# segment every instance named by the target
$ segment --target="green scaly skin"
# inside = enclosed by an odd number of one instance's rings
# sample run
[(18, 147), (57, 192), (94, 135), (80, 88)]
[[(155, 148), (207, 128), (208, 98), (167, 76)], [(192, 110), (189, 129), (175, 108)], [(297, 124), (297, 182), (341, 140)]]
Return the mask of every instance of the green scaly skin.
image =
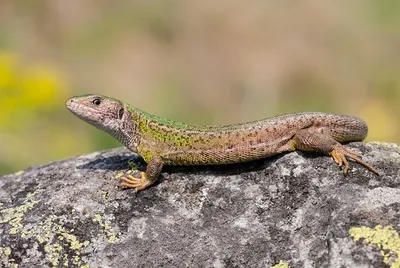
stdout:
[(164, 165), (205, 165), (228, 164), (257, 160), (288, 151), (298, 150), (318, 152), (331, 155), (339, 166), (344, 165), (344, 170), (346, 174), (349, 168), (347, 157), (378, 173), (372, 166), (362, 161), (357, 154), (343, 146), (340, 142), (360, 141), (366, 137), (368, 130), (366, 123), (361, 119), (354, 117), (315, 112), (297, 113), (278, 116), (248, 123), (219, 126), (192, 125), (170, 120), (149, 114), (119, 100), (98, 95), (85, 95), (69, 99), (66, 104), (69, 110), (83, 120), (108, 133), (118, 140), (131, 150), (139, 154), (148, 163), (146, 171), (139, 179), (132, 176), (124, 177), (121, 185), (139, 190), (143, 190), (155, 182), (159, 176)]

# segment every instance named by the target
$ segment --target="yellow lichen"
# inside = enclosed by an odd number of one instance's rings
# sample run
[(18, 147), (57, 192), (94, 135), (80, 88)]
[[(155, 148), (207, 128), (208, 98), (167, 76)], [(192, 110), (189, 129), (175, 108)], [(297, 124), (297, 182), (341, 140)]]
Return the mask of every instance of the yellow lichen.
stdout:
[(7, 256), (11, 255), (11, 248), (9, 247), (0, 247), (0, 256), (3, 255)]
[(125, 172), (120, 172), (116, 174), (115, 178), (119, 179), (120, 178), (127, 175), (127, 174), (131, 174), (135, 171), (138, 171), (136, 170), (132, 170), (134, 169), (130, 170), (129, 170)]
[[(69, 266), (70, 262), (70, 259), (66, 250), (75, 252), (72, 258), (71, 257), (72, 263), (76, 266), (81, 266), (82, 264), (80, 256), (80, 250), (85, 247), (89, 245), (89, 241), (80, 242), (76, 236), (72, 234), (73, 230), (67, 230), (62, 226), (56, 222), (58, 217), (54, 216), (49, 216), (44, 222), (40, 223), (38, 229), (43, 231), (44, 235), (37, 234), (36, 238), (39, 243), (48, 243), (45, 245), (46, 259), (54, 265), (58, 265), (62, 260), (62, 265), (65, 267)], [(53, 242), (55, 237), (60, 243), (56, 242)], [(66, 245), (70, 246), (66, 249)]]
[(273, 266), (270, 267), (272, 268), (290, 268), (290, 266), (287, 262), (280, 260), (281, 261), (277, 264)]
[(137, 164), (135, 161), (131, 160), (128, 161), (128, 166), (132, 169), (130, 170), (137, 171), (137, 167), (138, 169)]
[(23, 204), (17, 207), (0, 210), (0, 215), (2, 215), (2, 217), (0, 221), (0, 223), (8, 223), (11, 227), (9, 231), (9, 234), (16, 234), (20, 232), (22, 230), (23, 226), (22, 221), (26, 213), (32, 209), (32, 208), (39, 202), (34, 199), (35, 194), (37, 193), (28, 193), (26, 199), (23, 203)]
[(97, 215), (96, 213), (92, 221), (95, 222), (101, 222), (102, 220), (102, 219), (101, 215), (97, 213)]
[(33, 233), (33, 230), (29, 230), (23, 229), (21, 232), (21, 236), (22, 238), (31, 237)]
[[(29, 193), (21, 206), (0, 210), (0, 223), (6, 224), (10, 224), (10, 233), (15, 234), (20, 234), (20, 239), (34, 239), (44, 247), (45, 254), (45, 258), (53, 267), (61, 266), (65, 267), (70, 266), (87, 268), (89, 266), (82, 261), (81, 254), (81, 250), (90, 245), (89, 241), (81, 242), (73, 233), (75, 229), (67, 229), (58, 222), (63, 222), (57, 215), (49, 215), (43, 220), (28, 228), (24, 226), (23, 219), (28, 211), (32, 209), (39, 202), (35, 200), (35, 193)], [(119, 241), (118, 236), (111, 230), (113, 229), (109, 220), (104, 220), (100, 214), (96, 214), (92, 220), (102, 226), (102, 232), (109, 243), (115, 243)], [(10, 256), (12, 252), (10, 247), (0, 247), (0, 255), (6, 256)], [(9, 266), (12, 267), (13, 261), (8, 259)]]
[(92, 221), (96, 223), (96, 222), (103, 228), (105, 235), (106, 233), (107, 241), (110, 243), (115, 243), (119, 242), (119, 239), (117, 235), (113, 232), (110, 230), (112, 229), (110, 225), (107, 221), (105, 222), (104, 223), (100, 214), (96, 214), (93, 219)]
[[(70, 245), (70, 249), (71, 249), (76, 251), (81, 249), (84, 245), (83, 243), (79, 242), (78, 238), (74, 235), (70, 234), (64, 227), (60, 225), (56, 225), (56, 229), (58, 233), (59, 231), (62, 238), (63, 237), (62, 241), (65, 237), (65, 239)], [(72, 229), (71, 231), (73, 231)]]
[(60, 255), (63, 249), (60, 244), (56, 243), (55, 243), (51, 245), (47, 245), (44, 247), (44, 251), (48, 254), (46, 254), (46, 259), (54, 266), (58, 266), (59, 264)]
[(103, 192), (102, 195), (103, 200), (108, 200), (109, 198), (109, 193), (107, 192)]
[(381, 225), (378, 225), (374, 228), (364, 227), (354, 227), (349, 230), (349, 233), (354, 239), (356, 241), (363, 239), (365, 243), (370, 245), (377, 246), (381, 251), (383, 258), (383, 263), (390, 265), (391, 268), (400, 268), (400, 258), (399, 260), (400, 252), (400, 239), (399, 234), (393, 227), (389, 226), (382, 227)]
[[(1, 263), (6, 265), (3, 267), (15, 268), (19, 267), (18, 266), (18, 265), (15, 260), (15, 259), (8, 257), (11, 255), (12, 251), (10, 247), (0, 247), (0, 255), (2, 262), (0, 262)], [(4, 266), (0, 266), (2, 267)]]
[(24, 172), (25, 171), (22, 170), (18, 171), (13, 174), (14, 176), (18, 176), (24, 173)]

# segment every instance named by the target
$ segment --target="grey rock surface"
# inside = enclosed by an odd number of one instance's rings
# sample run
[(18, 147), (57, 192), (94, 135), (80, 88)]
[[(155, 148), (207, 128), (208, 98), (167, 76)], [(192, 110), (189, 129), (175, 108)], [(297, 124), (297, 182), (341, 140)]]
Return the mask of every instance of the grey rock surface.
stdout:
[(0, 178), (0, 267), (9, 267), (140, 267), (387, 267), (400, 263), (400, 154), (400, 148), (395, 144), (353, 143), (349, 147), (362, 154), (363, 159), (375, 166), (382, 175), (378, 176), (353, 161), (346, 177), (330, 157), (300, 152), (289, 153), (259, 161), (225, 166), (169, 167), (164, 169), (159, 183), (144, 191), (137, 193), (130, 189), (120, 189), (118, 177), (130, 168), (127, 162), (132, 161), (142, 170), (145, 166), (136, 155), (123, 148), (93, 153), (36, 167)]

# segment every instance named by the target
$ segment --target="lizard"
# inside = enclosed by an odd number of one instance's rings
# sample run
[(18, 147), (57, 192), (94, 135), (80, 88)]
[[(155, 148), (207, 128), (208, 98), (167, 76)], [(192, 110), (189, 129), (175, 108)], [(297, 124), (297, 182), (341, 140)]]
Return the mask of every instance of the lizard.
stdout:
[(314, 152), (330, 155), (339, 167), (343, 167), (344, 174), (348, 174), (349, 166), (347, 158), (353, 160), (377, 174), (377, 170), (371, 165), (363, 161), (357, 153), (345, 147), (342, 143), (347, 143), (353, 141), (361, 141), (367, 136), (368, 128), (366, 122), (356, 117), (318, 112), (305, 112), (286, 114), (246, 123), (227, 125), (192, 125), (152, 115), (117, 99), (92, 94), (73, 97), (66, 101), (66, 107), (76, 116), (101, 130), (106, 132), (119, 141), (127, 148), (141, 156), (147, 164), (146, 171), (141, 173), (140, 178), (129, 175), (122, 177), (121, 186), (136, 189), (136, 191), (144, 190), (156, 182), (164, 165), (208, 165), (231, 164), (261, 159), (282, 153), (296, 150)]

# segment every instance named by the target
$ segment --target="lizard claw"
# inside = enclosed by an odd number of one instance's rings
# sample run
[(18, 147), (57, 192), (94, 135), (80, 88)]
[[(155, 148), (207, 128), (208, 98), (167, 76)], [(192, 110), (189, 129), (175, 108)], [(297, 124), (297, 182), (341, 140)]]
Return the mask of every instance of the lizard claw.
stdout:
[(333, 150), (330, 153), (334, 160), (338, 165), (339, 167), (344, 166), (344, 172), (346, 175), (349, 169), (349, 165), (348, 162), (346, 158), (347, 157), (371, 170), (373, 172), (379, 175), (376, 169), (374, 168), (369, 164), (361, 160), (358, 154), (346, 148), (340, 144), (336, 144), (338, 145), (335, 145)]
[(147, 187), (151, 185), (151, 183), (148, 179), (145, 172), (141, 172), (141, 178), (137, 178), (131, 175), (127, 175), (127, 176), (121, 178), (122, 182), (121, 182), (120, 186), (129, 188), (133, 188), (137, 191), (143, 190), (147, 188)]

